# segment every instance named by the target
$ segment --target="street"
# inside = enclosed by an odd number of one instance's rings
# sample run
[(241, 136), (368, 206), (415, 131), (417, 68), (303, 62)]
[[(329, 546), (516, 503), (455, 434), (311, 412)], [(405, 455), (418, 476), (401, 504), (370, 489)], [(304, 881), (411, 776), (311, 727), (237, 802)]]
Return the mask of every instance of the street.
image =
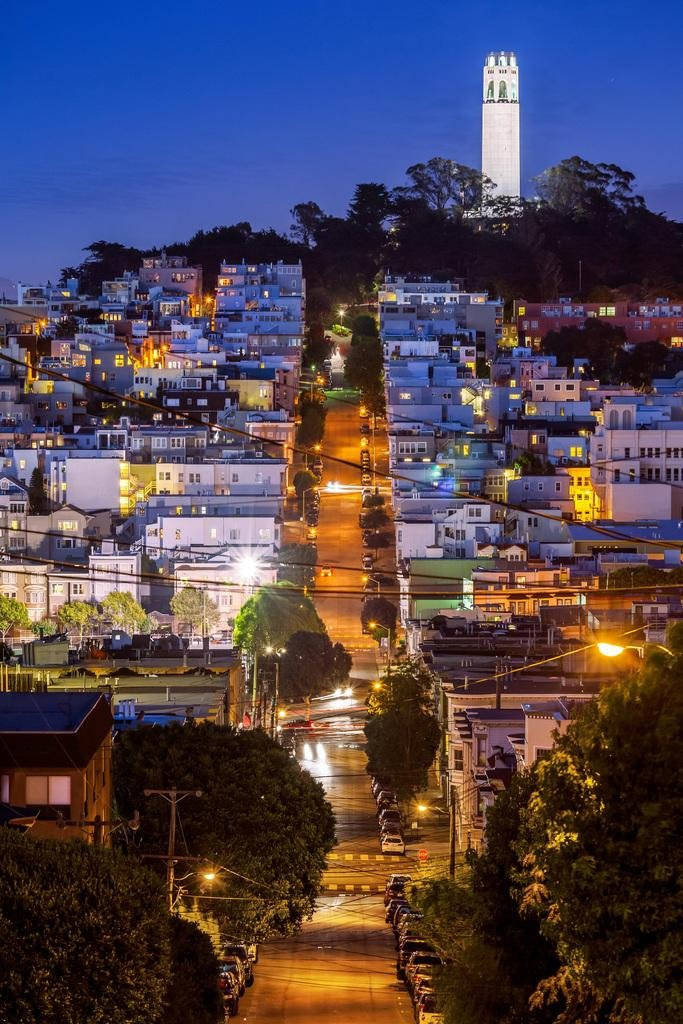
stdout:
[[(317, 545), (319, 566), (329, 566), (332, 570), (332, 576), (317, 575), (315, 598), (317, 610), (326, 624), (331, 640), (343, 643), (351, 649), (376, 649), (376, 642), (369, 636), (364, 636), (360, 629), (360, 614), (362, 591), (362, 556), (364, 551), (358, 520), (361, 506), (359, 461), (360, 453), (360, 419), (357, 405), (347, 398), (343, 400), (329, 398), (323, 451), (324, 473), (321, 490), (321, 506)], [(385, 470), (387, 462), (387, 436), (383, 431), (376, 438), (377, 469)], [(379, 554), (378, 565), (394, 572), (393, 548)], [(344, 491), (327, 490), (330, 483), (340, 483)]]
[[(415, 871), (415, 850), (407, 857), (380, 855), (374, 802), (371, 795), (362, 747), (361, 716), (353, 714), (356, 732), (347, 731), (349, 714), (342, 708), (337, 713), (345, 731), (322, 730), (309, 745), (313, 758), (304, 760), (304, 740), (297, 742), (297, 757), (313, 776), (322, 781), (337, 818), (337, 846), (329, 858), (323, 891), (313, 918), (296, 937), (264, 944), (256, 970), (256, 982), (240, 1002), (239, 1018), (257, 1024), (268, 1022), (320, 1022), (328, 1017), (349, 1024), (364, 1024), (369, 1019), (380, 1024), (413, 1021), (412, 1008), (403, 985), (395, 977), (395, 952), (392, 931), (384, 922), (383, 887), (392, 871)], [(358, 655), (351, 682), (359, 695), (363, 695), (374, 670), (374, 658), (368, 654)]]
[[(328, 1017), (351, 1024), (371, 1019), (379, 1024), (413, 1021), (412, 1007), (403, 985), (396, 978), (393, 934), (384, 920), (383, 891), (388, 876), (395, 871), (418, 874), (417, 843), (409, 837), (406, 857), (380, 854), (375, 805), (370, 790), (362, 730), (368, 686), (378, 673), (377, 642), (361, 632), (362, 564), (363, 547), (358, 519), (361, 506), (359, 458), (361, 433), (358, 406), (346, 396), (328, 399), (328, 410), (322, 454), (324, 465), (317, 545), (319, 567), (330, 567), (332, 575), (317, 573), (314, 601), (333, 641), (343, 642), (355, 657), (351, 680), (355, 693), (354, 700), (313, 701), (311, 718), (326, 718), (329, 727), (297, 739), (296, 755), (303, 767), (322, 783), (336, 815), (338, 843), (328, 859), (323, 888), (314, 916), (296, 937), (266, 943), (262, 946), (254, 985), (240, 1001), (239, 1017), (255, 1024), (270, 1022), (319, 1022)], [(376, 438), (377, 467), (382, 470), (387, 466), (386, 434)], [(377, 565), (393, 572), (393, 548), (381, 553)]]

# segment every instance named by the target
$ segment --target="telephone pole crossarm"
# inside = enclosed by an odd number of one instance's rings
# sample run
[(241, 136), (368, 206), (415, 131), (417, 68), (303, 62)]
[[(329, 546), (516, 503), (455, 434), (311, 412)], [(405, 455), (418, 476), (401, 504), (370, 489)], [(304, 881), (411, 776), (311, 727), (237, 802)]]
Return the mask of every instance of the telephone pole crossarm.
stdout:
[(167, 895), (168, 909), (172, 912), (174, 899), (175, 862), (176, 858), (175, 851), (177, 804), (190, 795), (200, 798), (203, 794), (201, 790), (178, 790), (173, 786), (171, 789), (148, 789), (144, 790), (145, 797), (154, 796), (160, 796), (170, 804), (171, 809), (169, 829), (168, 851), (166, 856), (167, 874)]

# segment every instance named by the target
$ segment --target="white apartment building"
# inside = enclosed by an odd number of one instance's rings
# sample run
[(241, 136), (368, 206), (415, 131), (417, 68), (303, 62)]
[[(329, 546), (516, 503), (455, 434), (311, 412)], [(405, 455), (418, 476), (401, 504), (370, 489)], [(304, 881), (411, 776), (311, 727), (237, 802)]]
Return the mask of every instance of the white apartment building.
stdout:
[(142, 578), (142, 556), (141, 552), (126, 548), (121, 551), (113, 540), (104, 540), (99, 551), (94, 551), (89, 555), (88, 562), (91, 591), (90, 596), (93, 601), (100, 603), (112, 592), (128, 593), (138, 602), (149, 593), (149, 584), (145, 584)]
[(154, 559), (169, 555), (190, 558), (191, 554), (208, 556), (221, 553), (228, 549), (243, 548), (257, 556), (273, 556), (278, 552), (281, 540), (280, 518), (272, 514), (252, 511), (248, 514), (234, 514), (198, 516), (178, 515), (160, 515), (155, 522), (146, 526), (144, 536), (144, 551)]

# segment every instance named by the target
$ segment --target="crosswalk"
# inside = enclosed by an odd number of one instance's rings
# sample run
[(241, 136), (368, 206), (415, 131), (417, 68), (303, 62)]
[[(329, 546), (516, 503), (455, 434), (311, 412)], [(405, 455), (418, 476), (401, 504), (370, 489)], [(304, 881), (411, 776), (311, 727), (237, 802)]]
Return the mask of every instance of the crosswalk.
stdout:
[(346, 884), (324, 883), (322, 887), (323, 893), (330, 894), (347, 894), (370, 895), (379, 895), (385, 892), (385, 885), (353, 884)]
[(340, 862), (344, 863), (363, 862), (398, 864), (402, 862), (406, 859), (404, 855), (396, 854), (375, 854), (337, 853), (333, 852), (328, 855), (328, 861), (338, 864)]

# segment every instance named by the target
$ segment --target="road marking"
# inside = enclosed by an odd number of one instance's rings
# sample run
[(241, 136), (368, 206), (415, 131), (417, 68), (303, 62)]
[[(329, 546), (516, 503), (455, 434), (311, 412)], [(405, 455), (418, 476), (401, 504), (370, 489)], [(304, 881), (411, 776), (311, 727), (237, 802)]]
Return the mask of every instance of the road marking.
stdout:
[[(352, 862), (356, 860), (363, 862), (374, 861), (375, 863), (396, 864), (401, 855), (397, 854), (371, 854), (363, 853), (359, 854), (351, 853), (339, 853), (333, 852), (328, 855), (328, 861), (337, 861)], [(406, 861), (415, 855), (413, 851), (409, 851), (405, 856)]]
[(323, 893), (342, 895), (353, 894), (366, 895), (364, 896), (385, 894), (385, 886), (373, 886), (365, 884), (347, 884), (342, 886), (332, 883), (324, 883), (322, 889)]

